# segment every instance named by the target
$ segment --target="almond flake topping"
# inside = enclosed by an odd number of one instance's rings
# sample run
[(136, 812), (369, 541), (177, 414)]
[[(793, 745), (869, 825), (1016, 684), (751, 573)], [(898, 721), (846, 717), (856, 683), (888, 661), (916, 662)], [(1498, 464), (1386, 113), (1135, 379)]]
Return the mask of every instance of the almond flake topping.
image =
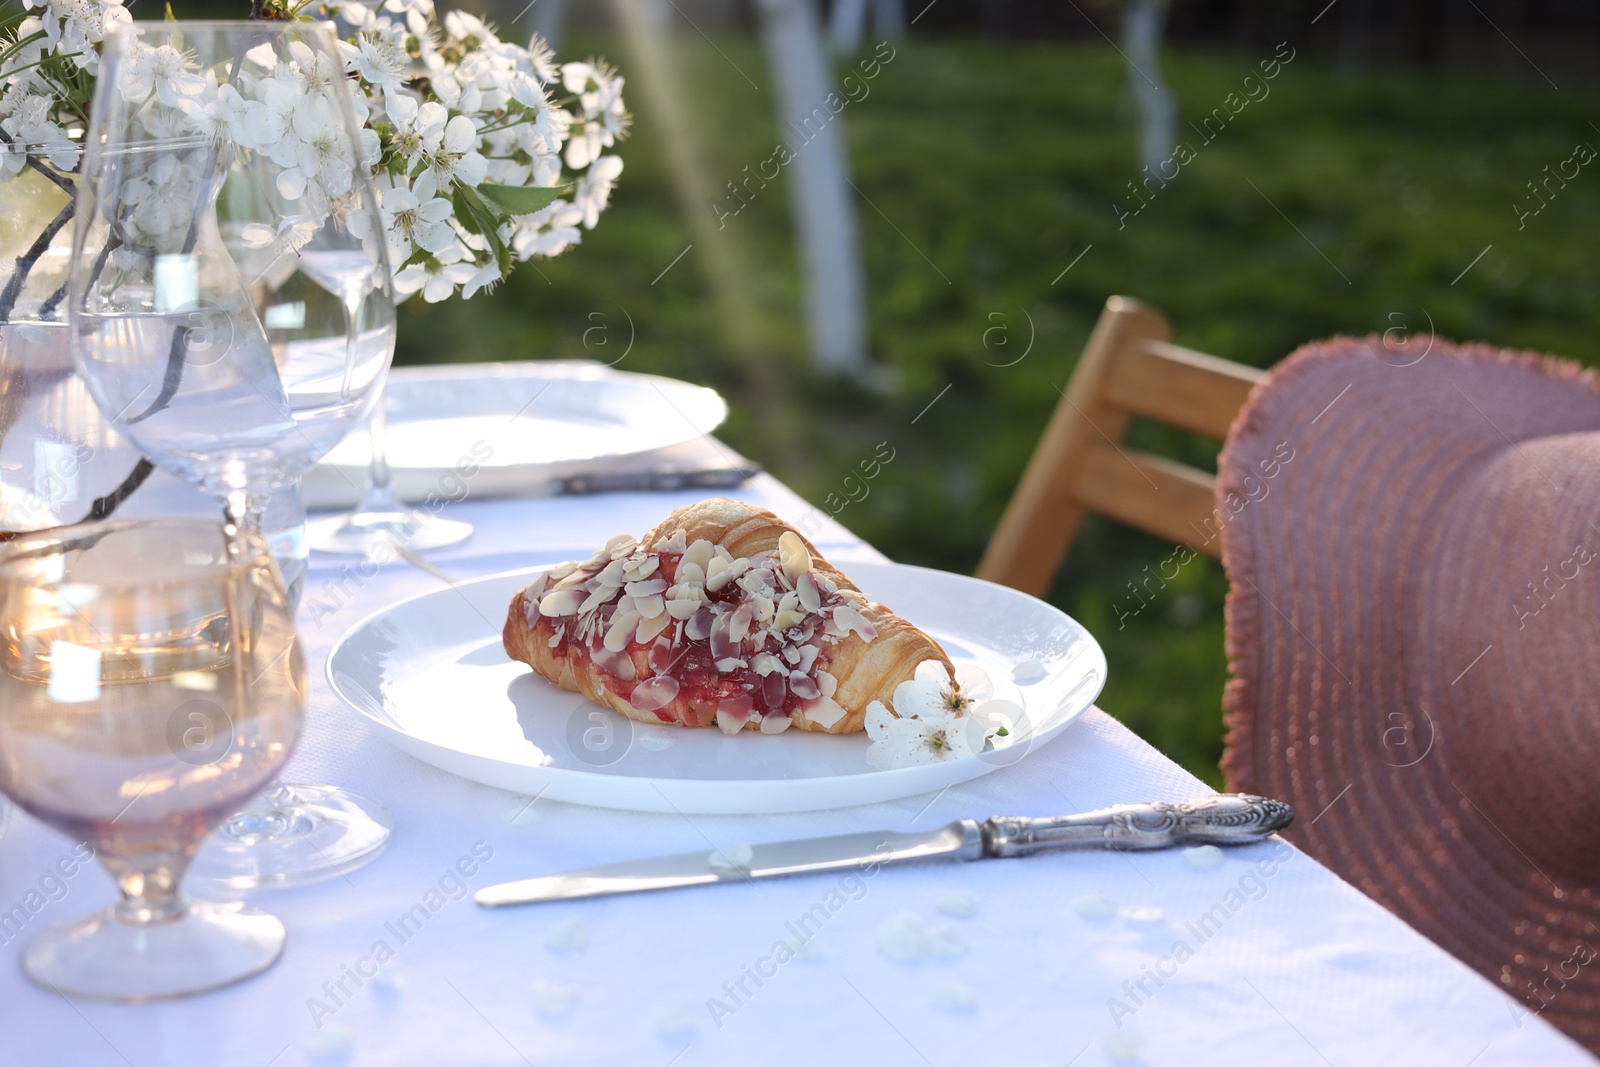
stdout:
[(641, 557), (637, 556), (629, 559), (624, 568), (625, 577), (631, 582), (639, 582), (647, 579), (659, 569), (660, 558), (656, 555), (646, 555)]
[(662, 611), (652, 617), (646, 616), (640, 623), (634, 639), (641, 644), (653, 640), (667, 629), (673, 622), (672, 618)]
[(619, 610), (612, 620), (604, 640), (604, 645), (609, 651), (620, 652), (626, 647), (633, 635), (634, 628), (642, 618), (638, 613), (630, 610)]
[(586, 614), (616, 598), (620, 591), (617, 587), (609, 586), (601, 584), (585, 599), (579, 609), (579, 613)]
[(586, 598), (584, 590), (570, 588), (557, 590), (546, 594), (540, 601), (539, 608), (543, 615), (551, 617), (561, 617), (577, 613)]
[(667, 583), (664, 579), (654, 578), (647, 580), (630, 581), (625, 587), (627, 595), (637, 598), (659, 594), (667, 590)]
[[(680, 681), (672, 669), (694, 650), (685, 642), (700, 643), (701, 653), (721, 673), (750, 672), (720, 686), (737, 692), (721, 698), (715, 713), (717, 725), (730, 734), (749, 726), (770, 734), (785, 731), (797, 715), (825, 729), (835, 726), (849, 713), (834, 700), (839, 681), (824, 668), (826, 646), (853, 636), (872, 641), (878, 633), (865, 614), (866, 599), (817, 571), (810, 547), (792, 530), (780, 535), (776, 552), (752, 558), (733, 557), (726, 548), (703, 538), (689, 542), (681, 529), (648, 549), (627, 535), (619, 535), (583, 564), (562, 564), (537, 576), (524, 592), (526, 618), (532, 626), (540, 614), (552, 618), (551, 648), (565, 638), (586, 649), (591, 661), (619, 681), (632, 683), (632, 706), (641, 711), (659, 711), (678, 700)], [(710, 709), (695, 703), (704, 697), (683, 695), (702, 719)], [(686, 712), (661, 712), (680, 722)]]
[(665, 610), (668, 616), (676, 620), (687, 620), (700, 609), (700, 599), (692, 597), (674, 597), (665, 601)]
[(698, 539), (685, 549), (679, 564), (678, 574), (682, 579), (684, 567), (692, 565), (699, 570), (702, 575), (715, 553), (711, 542), (705, 539)]
[(802, 538), (792, 531), (784, 531), (779, 538), (779, 554), (783, 571), (791, 583), (798, 581), (800, 576), (810, 571), (812, 564), (810, 552)]

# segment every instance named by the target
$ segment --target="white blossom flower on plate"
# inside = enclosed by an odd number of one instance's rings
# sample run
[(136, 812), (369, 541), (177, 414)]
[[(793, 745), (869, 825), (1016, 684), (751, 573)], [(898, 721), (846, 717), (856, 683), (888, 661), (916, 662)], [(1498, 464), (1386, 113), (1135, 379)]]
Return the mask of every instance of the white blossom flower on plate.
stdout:
[(898, 714), (914, 716), (963, 713), (976, 702), (990, 696), (993, 690), (986, 673), (974, 665), (958, 664), (953, 678), (939, 661), (927, 660), (917, 666), (913, 678), (901, 683), (893, 695), (893, 707)]
[(864, 723), (872, 742), (867, 753), (868, 764), (881, 770), (959, 758), (983, 751), (994, 736), (1008, 737), (1022, 717), (1022, 709), (1011, 702), (988, 699), (994, 690), (986, 672), (972, 664), (957, 664), (953, 675), (940, 660), (928, 660), (918, 664), (912, 677), (896, 686), (891, 708), (877, 700), (868, 705)]
[(896, 716), (880, 701), (874, 701), (868, 706), (865, 718), (866, 730), (872, 742), (866, 755), (867, 763), (877, 769), (889, 769), (952, 760), (971, 754), (965, 722), (959, 715), (945, 714), (922, 717)]

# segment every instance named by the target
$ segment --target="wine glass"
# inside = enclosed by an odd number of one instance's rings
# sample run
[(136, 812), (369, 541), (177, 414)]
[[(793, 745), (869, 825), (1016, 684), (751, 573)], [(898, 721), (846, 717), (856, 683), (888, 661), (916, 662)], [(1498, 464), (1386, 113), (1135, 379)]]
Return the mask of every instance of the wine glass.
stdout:
[[(459, 543), (471, 535), (473, 528), (469, 522), (445, 518), (405, 506), (394, 489), (386, 454), (387, 411), (381, 396), (367, 422), (371, 458), (363, 496), (354, 511), (312, 523), (308, 530), (310, 546), (319, 551), (370, 556), (382, 545), (398, 545), (416, 551), (440, 548)], [(323, 249), (315, 241), (300, 252), (299, 270), (324, 290), (339, 297), (349, 322), (354, 322), (373, 287), (369, 275), (374, 267), (369, 257), (337, 249)]]
[(201, 839), (273, 776), (288, 757), (301, 729), (306, 688), (303, 662), (281, 580), (262, 540), (249, 533), (229, 536), (219, 526), (184, 519), (78, 525), (19, 536), (0, 551), (0, 789), (22, 808), (75, 841), (87, 841), (121, 890), (121, 901), (82, 922), (49, 927), (27, 945), (22, 962), (28, 976), (59, 993), (137, 1000), (177, 996), (229, 984), (271, 966), (283, 949), (286, 931), (277, 918), (243, 906), (187, 900), (178, 887)]
[(319, 551), (370, 556), (382, 545), (395, 545), (415, 551), (442, 548), (462, 542), (474, 532), (471, 523), (434, 514), (409, 507), (400, 500), (394, 488), (386, 453), (387, 414), (381, 398), (367, 425), (371, 456), (366, 485), (361, 501), (353, 511), (309, 524), (308, 535), (311, 548)]
[[(230, 533), (241, 540), (259, 535), (264, 496), (309, 468), (375, 407), (394, 351), (394, 303), (383, 228), (356, 113), (366, 105), (351, 91), (332, 27), (317, 22), (165, 22), (120, 25), (107, 35), (81, 167), (68, 301), (73, 351), (92, 398), (114, 428), (158, 465), (224, 500)], [(235, 889), (310, 881), (347, 871), (376, 856), (389, 836), (393, 821), (380, 803), (334, 787), (277, 785), (264, 796), (265, 805), (228, 819), (195, 868)], [(347, 280), (337, 297), (308, 282), (292, 288), (306, 250), (345, 263), (366, 260), (358, 285)]]

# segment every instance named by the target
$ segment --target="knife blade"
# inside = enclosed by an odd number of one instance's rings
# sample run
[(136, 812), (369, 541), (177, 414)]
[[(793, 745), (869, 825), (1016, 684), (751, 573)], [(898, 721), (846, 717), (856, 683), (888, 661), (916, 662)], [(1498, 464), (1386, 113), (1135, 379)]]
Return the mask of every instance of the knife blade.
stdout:
[(676, 467), (612, 474), (579, 474), (555, 479), (552, 484), (556, 495), (582, 495), (615, 492), (673, 491), (690, 488), (731, 488), (742, 484), (763, 470), (757, 463), (742, 466)]
[(971, 860), (1025, 856), (1036, 852), (1081, 849), (1145, 850), (1202, 844), (1233, 846), (1255, 843), (1290, 825), (1294, 811), (1282, 801), (1244, 794), (1220, 794), (1178, 803), (1127, 804), (1079, 814), (1043, 818), (995, 817), (981, 822), (963, 818), (931, 832), (874, 831), (695, 852), (615, 863), (493, 885), (476, 891), (475, 902), (486, 907), (565, 900), (857, 868), (864, 872), (877, 866), (945, 859)]

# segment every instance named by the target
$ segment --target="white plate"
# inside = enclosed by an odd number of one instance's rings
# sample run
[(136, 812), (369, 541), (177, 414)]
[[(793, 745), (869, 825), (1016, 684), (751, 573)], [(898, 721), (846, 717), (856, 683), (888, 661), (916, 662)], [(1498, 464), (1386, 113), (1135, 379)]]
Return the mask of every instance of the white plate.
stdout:
[[(727, 405), (714, 390), (663, 377), (614, 371), (589, 361), (542, 361), (395, 368), (388, 379), (386, 452), (399, 493), (407, 500), (424, 501), (430, 493), (454, 500), (468, 487), (475, 498), (504, 495), (525, 495), (556, 476), (595, 469), (596, 461), (645, 453), (692, 441), (718, 427), (727, 415)], [(353, 505), (365, 480), (371, 452), (366, 432), (348, 434), (302, 482), (308, 508)], [(456, 471), (458, 464), (480, 468), (464, 482)]]
[(1103, 686), (1107, 666), (1101, 648), (1081, 625), (1048, 604), (1008, 588), (959, 575), (902, 565), (851, 563), (847, 572), (860, 588), (928, 632), (956, 663), (976, 663), (989, 673), (998, 696), (1023, 706), (1025, 716), (998, 750), (940, 763), (879, 772), (866, 765), (867, 734), (829, 735), (791, 730), (777, 736), (640, 724), (556, 687), (505, 655), (499, 636), (511, 598), (539, 568), (495, 575), (403, 601), (356, 624), (328, 655), (327, 676), (336, 693), (402, 750), (454, 774), (523, 794), (610, 808), (716, 814), (787, 812), (849, 806), (911, 796), (974, 778), (1017, 761), (1056, 735), (1092, 704)]

